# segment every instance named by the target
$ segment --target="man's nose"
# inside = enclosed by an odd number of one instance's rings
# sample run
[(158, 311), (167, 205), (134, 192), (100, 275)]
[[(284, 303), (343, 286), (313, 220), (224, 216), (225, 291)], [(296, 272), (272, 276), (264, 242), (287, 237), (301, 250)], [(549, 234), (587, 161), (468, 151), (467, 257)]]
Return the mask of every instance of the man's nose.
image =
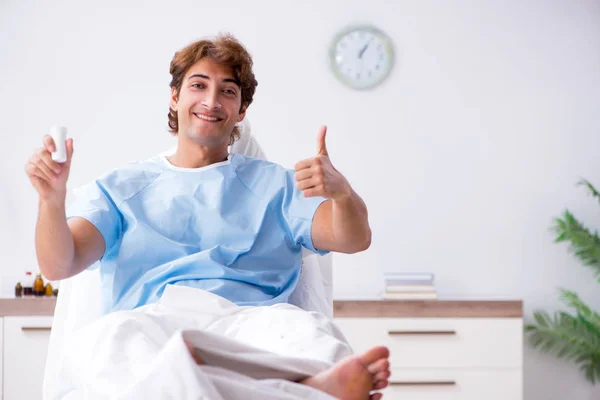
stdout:
[(208, 90), (210, 91), (206, 91), (206, 95), (202, 102), (202, 105), (208, 109), (217, 109), (221, 108), (221, 105), (219, 101), (218, 94), (219, 94), (217, 90)]

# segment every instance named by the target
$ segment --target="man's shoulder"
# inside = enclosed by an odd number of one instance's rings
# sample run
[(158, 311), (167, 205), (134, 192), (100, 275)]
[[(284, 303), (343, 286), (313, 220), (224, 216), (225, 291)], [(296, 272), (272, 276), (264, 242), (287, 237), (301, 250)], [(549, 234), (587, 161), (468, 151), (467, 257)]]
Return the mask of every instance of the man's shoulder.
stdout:
[(259, 177), (262, 179), (275, 179), (279, 178), (284, 179), (285, 175), (294, 171), (279, 164), (262, 159), (245, 156), (246, 155), (236, 154), (232, 159), (232, 164), (238, 176), (250, 177), (255, 176)]
[(237, 177), (251, 190), (256, 194), (261, 197), (273, 192), (283, 189), (286, 185), (287, 178), (294, 172), (276, 163), (257, 158), (250, 157), (236, 153), (232, 160), (232, 164), (236, 172)]
[(120, 200), (127, 200), (142, 190), (160, 176), (163, 170), (157, 157), (153, 157), (143, 161), (131, 162), (106, 173), (101, 176), (95, 181), (99, 186), (113, 197)]

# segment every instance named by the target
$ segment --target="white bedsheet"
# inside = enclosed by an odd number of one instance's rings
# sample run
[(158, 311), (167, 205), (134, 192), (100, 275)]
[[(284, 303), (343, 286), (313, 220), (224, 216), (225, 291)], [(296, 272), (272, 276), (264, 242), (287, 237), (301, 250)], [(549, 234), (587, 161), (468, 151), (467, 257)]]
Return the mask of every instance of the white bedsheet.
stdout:
[[(328, 368), (336, 362), (352, 354), (352, 350), (341, 332), (330, 319), (319, 313), (305, 311), (288, 303), (265, 307), (241, 307), (208, 292), (186, 287), (168, 286), (159, 302), (130, 311), (116, 312), (103, 317), (73, 334), (71, 342), (64, 350), (57, 364), (59, 380), (55, 392), (48, 398), (99, 399), (208, 399), (214, 400), (245, 399), (307, 399), (332, 400), (331, 396), (293, 381), (313, 375)], [(186, 346), (186, 342), (192, 344), (196, 352), (208, 365), (197, 366)]]

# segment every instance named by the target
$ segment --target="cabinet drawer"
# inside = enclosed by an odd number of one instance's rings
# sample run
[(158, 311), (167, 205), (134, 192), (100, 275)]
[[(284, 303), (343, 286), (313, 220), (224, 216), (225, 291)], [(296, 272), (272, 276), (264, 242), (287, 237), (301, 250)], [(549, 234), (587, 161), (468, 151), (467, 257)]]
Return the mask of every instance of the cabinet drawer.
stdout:
[(386, 345), (391, 351), (390, 361), (392, 368), (414, 367), (419, 368), (469, 368), (473, 367), (520, 368), (522, 364), (523, 329), (521, 318), (349, 318), (339, 318), (335, 320), (356, 353), (360, 353), (376, 345)]
[(397, 370), (392, 370), (389, 387), (382, 391), (386, 400), (403, 399), (424, 400), (522, 400), (522, 374), (520, 370), (514, 369), (457, 370)]
[(44, 371), (52, 321), (52, 317), (4, 317), (4, 371), (3, 400), (30, 399), (34, 400), (42, 398), (42, 390)]

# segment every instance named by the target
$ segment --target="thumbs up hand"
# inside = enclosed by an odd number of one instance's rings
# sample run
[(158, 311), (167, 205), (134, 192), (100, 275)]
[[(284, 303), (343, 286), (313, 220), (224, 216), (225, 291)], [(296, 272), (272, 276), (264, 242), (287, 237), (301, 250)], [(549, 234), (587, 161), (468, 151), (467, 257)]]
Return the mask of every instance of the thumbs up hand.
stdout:
[(346, 178), (332, 166), (326, 147), (326, 126), (322, 126), (319, 131), (317, 137), (317, 156), (301, 161), (295, 164), (297, 188), (302, 191), (305, 197), (310, 197), (319, 196), (334, 199), (340, 199), (351, 195), (352, 190)]
[(317, 156), (328, 156), (328, 153), (326, 147), (326, 134), (327, 128), (326, 126), (322, 126), (319, 130), (319, 131), (317, 135)]

